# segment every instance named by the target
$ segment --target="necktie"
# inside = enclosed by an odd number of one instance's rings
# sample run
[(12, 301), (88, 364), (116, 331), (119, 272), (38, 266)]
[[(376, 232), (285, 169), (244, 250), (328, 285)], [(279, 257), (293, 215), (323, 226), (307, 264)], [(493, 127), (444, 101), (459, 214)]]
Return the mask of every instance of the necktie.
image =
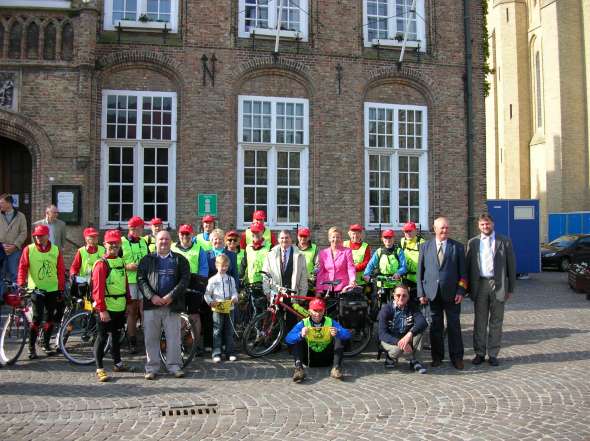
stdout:
[(489, 276), (489, 275), (493, 275), (493, 257), (492, 242), (491, 237), (487, 237), (485, 245), (484, 244), (485, 254), (484, 258), (486, 274)]
[(439, 265), (440, 266), (442, 266), (443, 261), (444, 257), (443, 246), (442, 242), (441, 242), (438, 249), (437, 254)]
[(281, 271), (284, 272), (287, 264), (287, 250), (282, 250), (281, 267)]

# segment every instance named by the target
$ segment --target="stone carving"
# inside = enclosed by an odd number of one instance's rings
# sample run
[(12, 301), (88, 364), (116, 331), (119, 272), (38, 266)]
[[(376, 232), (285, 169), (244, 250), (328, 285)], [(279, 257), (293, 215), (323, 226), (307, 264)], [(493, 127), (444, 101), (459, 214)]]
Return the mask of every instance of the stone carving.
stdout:
[(16, 104), (15, 95), (15, 73), (0, 72), (0, 107), (8, 109), (14, 109)]

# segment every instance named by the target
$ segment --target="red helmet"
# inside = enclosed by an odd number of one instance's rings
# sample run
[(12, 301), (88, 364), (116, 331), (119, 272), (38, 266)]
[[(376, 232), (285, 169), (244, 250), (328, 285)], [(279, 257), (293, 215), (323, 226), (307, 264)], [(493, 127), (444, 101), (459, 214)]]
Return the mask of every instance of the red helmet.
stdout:
[(261, 210), (258, 210), (253, 213), (253, 220), (260, 220), (265, 221), (266, 217), (266, 215), (265, 211)]
[(46, 225), (37, 225), (34, 229), (32, 233), (32, 236), (40, 236), (49, 235), (50, 231), (49, 232), (49, 227)]
[(121, 242), (121, 234), (119, 230), (107, 230), (105, 233), (104, 238), (104, 242), (109, 243), (117, 243)]
[(298, 236), (307, 237), (311, 236), (310, 235), (310, 231), (309, 228), (303, 227), (298, 229)]
[(97, 236), (99, 235), (98, 231), (95, 228), (91, 227), (87, 227), (89, 228), (85, 228), (83, 232), (83, 237), (85, 238), (91, 236)]
[(157, 217), (155, 217), (151, 219), (150, 224), (153, 225), (162, 225), (163, 223), (162, 219)]
[(382, 237), (385, 238), (393, 238), (395, 235), (394, 231), (390, 229), (389, 229), (382, 231)]
[(323, 311), (326, 309), (326, 305), (324, 301), (321, 299), (315, 299), (310, 302), (309, 306), (309, 310), (319, 311)]
[(132, 216), (128, 221), (128, 227), (133, 228), (139, 227), (143, 227), (144, 226), (144, 222), (142, 218), (138, 216)]
[(181, 234), (193, 234), (194, 232), (192, 225), (188, 224), (184, 224), (179, 226), (178, 232)]
[(417, 229), (416, 225), (414, 222), (410, 221), (406, 222), (402, 228), (402, 230), (405, 232), (416, 231)]

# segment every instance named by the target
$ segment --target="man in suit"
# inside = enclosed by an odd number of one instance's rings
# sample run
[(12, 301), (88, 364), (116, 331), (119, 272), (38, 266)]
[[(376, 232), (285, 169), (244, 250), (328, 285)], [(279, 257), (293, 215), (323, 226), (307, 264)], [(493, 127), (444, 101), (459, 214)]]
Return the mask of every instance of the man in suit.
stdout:
[(47, 225), (50, 231), (49, 238), (50, 242), (58, 247), (63, 252), (66, 236), (66, 223), (59, 219), (58, 220), (59, 210), (54, 204), (47, 206), (45, 213), (46, 214), (45, 218), (37, 221), (33, 223), (33, 228), (38, 225)]
[(420, 246), (417, 273), (417, 293), (419, 301), (423, 305), (430, 304), (432, 322), (430, 333), (431, 344), (432, 366), (436, 367), (441, 365), (444, 358), (444, 313), (447, 321), (448, 341), (451, 362), (456, 369), (464, 369), (463, 357), (464, 353), (460, 324), (461, 303), (465, 294), (467, 286), (465, 256), (463, 245), (449, 238), (449, 225), (447, 217), (439, 217), (434, 222), (435, 238), (429, 240)]
[[(308, 282), (307, 265), (305, 255), (292, 245), (292, 239), (289, 230), (283, 230), (279, 232), (278, 240), (279, 244), (273, 248), (266, 256), (263, 266), (263, 271), (270, 274), (273, 282), (286, 288), (295, 290), (299, 296), (307, 296)], [(296, 318), (292, 315), (288, 313), (286, 323), (289, 329), (296, 324)]]
[(499, 366), (497, 357), (500, 349), (505, 301), (509, 299), (514, 291), (516, 279), (515, 257), (511, 240), (504, 236), (495, 233), (493, 219), (489, 214), (485, 213), (478, 217), (478, 226), (481, 234), (469, 240), (467, 248), (467, 264), (469, 280), (469, 290), (471, 298), (474, 302), (475, 313), (473, 343), (475, 354), (472, 363), (477, 366), (484, 361), (487, 352), (489, 364), (493, 366)]

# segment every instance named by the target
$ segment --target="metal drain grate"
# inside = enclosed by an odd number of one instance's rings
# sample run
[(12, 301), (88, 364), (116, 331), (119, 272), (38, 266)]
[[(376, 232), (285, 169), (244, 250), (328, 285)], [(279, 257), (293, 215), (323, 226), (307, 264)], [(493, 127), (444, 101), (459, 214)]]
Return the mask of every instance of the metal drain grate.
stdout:
[(217, 403), (212, 405), (202, 405), (183, 407), (174, 407), (166, 409), (161, 409), (161, 417), (166, 417), (197, 416), (216, 415), (218, 412), (218, 407)]

